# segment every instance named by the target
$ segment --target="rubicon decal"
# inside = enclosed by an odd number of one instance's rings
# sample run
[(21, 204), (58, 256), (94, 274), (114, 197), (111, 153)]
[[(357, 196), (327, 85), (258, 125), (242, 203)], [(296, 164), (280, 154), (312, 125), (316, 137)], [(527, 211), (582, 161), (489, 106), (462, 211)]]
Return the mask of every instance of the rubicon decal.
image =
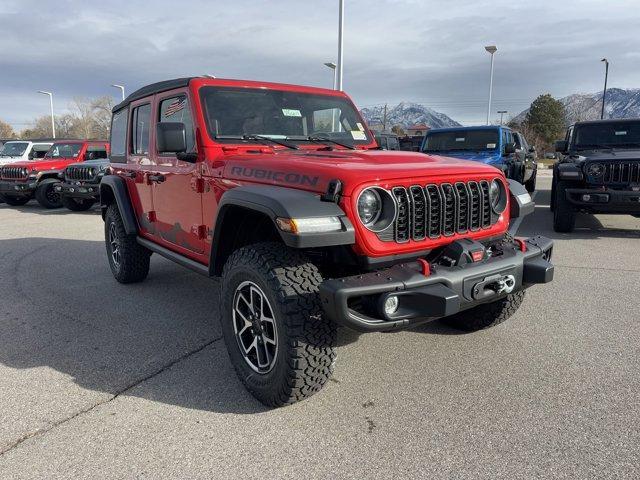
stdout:
[(293, 185), (301, 185), (316, 186), (320, 177), (316, 176), (310, 176), (294, 172), (290, 172), (274, 171), (270, 170), (237, 166), (231, 166), (231, 176), (239, 176), (262, 180), (271, 180), (275, 182), (292, 184)]

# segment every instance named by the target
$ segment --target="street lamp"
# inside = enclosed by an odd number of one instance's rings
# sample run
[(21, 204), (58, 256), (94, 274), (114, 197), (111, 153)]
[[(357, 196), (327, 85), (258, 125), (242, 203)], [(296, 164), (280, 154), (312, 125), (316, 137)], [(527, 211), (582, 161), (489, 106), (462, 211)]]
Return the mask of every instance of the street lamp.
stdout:
[(604, 117), (605, 106), (607, 87), (608, 74), (609, 64), (607, 58), (603, 58), (600, 62), (605, 62), (605, 78), (602, 103), (601, 115), (601, 119), (605, 118)]
[(122, 85), (114, 84), (110, 85), (115, 88), (116, 88), (120, 89), (123, 102), (125, 99), (125, 87)]
[(503, 119), (503, 115), (509, 112), (505, 110), (500, 110), (502, 111), (496, 111), (501, 115), (500, 118), (500, 125), (502, 125)]
[(55, 123), (54, 119), (53, 102), (53, 96), (52, 92), (42, 91), (38, 91), (36, 92), (44, 95), (48, 95), (50, 100), (51, 125), (52, 127), (52, 138), (55, 139)]
[(485, 46), (485, 50), (491, 55), (491, 61), (490, 80), (489, 91), (488, 102), (487, 115), (486, 124), (489, 125), (490, 123), (490, 116), (492, 96), (493, 77), (494, 65), (494, 55), (497, 50), (497, 47), (492, 45), (493, 46)]
[(337, 74), (336, 69), (337, 65), (335, 63), (331, 62), (328, 62), (324, 63), (324, 65), (333, 70), (333, 89), (336, 90), (337, 82)]
[(344, 24), (344, 0), (339, 0), (339, 20), (338, 43), (337, 76), (336, 87), (337, 90), (342, 91), (343, 87), (343, 48), (344, 40), (343, 36)]

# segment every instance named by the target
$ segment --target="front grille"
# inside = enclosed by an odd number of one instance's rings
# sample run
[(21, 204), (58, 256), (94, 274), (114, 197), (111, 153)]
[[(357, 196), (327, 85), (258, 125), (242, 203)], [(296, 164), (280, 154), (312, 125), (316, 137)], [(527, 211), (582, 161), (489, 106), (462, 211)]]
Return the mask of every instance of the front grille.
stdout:
[(382, 241), (394, 241), (398, 243), (404, 243), (410, 240), (418, 241), (442, 237), (490, 228), (497, 220), (496, 216), (492, 219), (489, 194), (489, 181), (477, 181), (436, 184), (431, 184), (424, 186), (414, 185), (407, 188), (398, 186), (391, 189), (397, 208), (396, 220), (388, 230), (377, 235)]
[(604, 167), (605, 167), (603, 179), (603, 183), (608, 184), (621, 183), (619, 184), (630, 183), (640, 183), (640, 161), (633, 162), (603, 162)]
[(94, 180), (98, 172), (98, 168), (89, 166), (80, 166), (76, 167), (68, 167), (65, 172), (65, 176), (68, 181), (90, 181)]
[(1, 174), (2, 179), (17, 180), (23, 180), (27, 178), (27, 174), (25, 174), (25, 167), (18, 167), (6, 166), (1, 169)]

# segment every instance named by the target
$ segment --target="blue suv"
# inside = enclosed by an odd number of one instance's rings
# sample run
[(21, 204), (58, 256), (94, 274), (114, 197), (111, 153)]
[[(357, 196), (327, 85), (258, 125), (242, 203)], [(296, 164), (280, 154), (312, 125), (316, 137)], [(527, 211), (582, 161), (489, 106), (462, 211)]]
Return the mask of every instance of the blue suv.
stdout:
[(507, 177), (524, 184), (529, 192), (533, 192), (535, 188), (537, 169), (537, 164), (535, 158), (535, 148), (530, 146), (522, 134), (503, 126), (479, 126), (477, 127), (459, 127), (432, 129), (427, 132), (421, 147), (423, 153), (440, 155), (481, 162), (487, 164), (492, 165), (504, 172)]

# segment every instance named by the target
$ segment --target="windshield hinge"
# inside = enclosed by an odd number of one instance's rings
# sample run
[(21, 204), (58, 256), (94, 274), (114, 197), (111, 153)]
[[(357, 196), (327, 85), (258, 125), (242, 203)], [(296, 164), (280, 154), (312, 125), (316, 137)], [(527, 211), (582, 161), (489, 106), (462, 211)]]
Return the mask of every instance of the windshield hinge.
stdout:
[(322, 201), (329, 202), (338, 203), (340, 198), (340, 194), (342, 190), (342, 182), (338, 179), (331, 179), (328, 184), (327, 189), (323, 195), (322, 193), (321, 199)]

